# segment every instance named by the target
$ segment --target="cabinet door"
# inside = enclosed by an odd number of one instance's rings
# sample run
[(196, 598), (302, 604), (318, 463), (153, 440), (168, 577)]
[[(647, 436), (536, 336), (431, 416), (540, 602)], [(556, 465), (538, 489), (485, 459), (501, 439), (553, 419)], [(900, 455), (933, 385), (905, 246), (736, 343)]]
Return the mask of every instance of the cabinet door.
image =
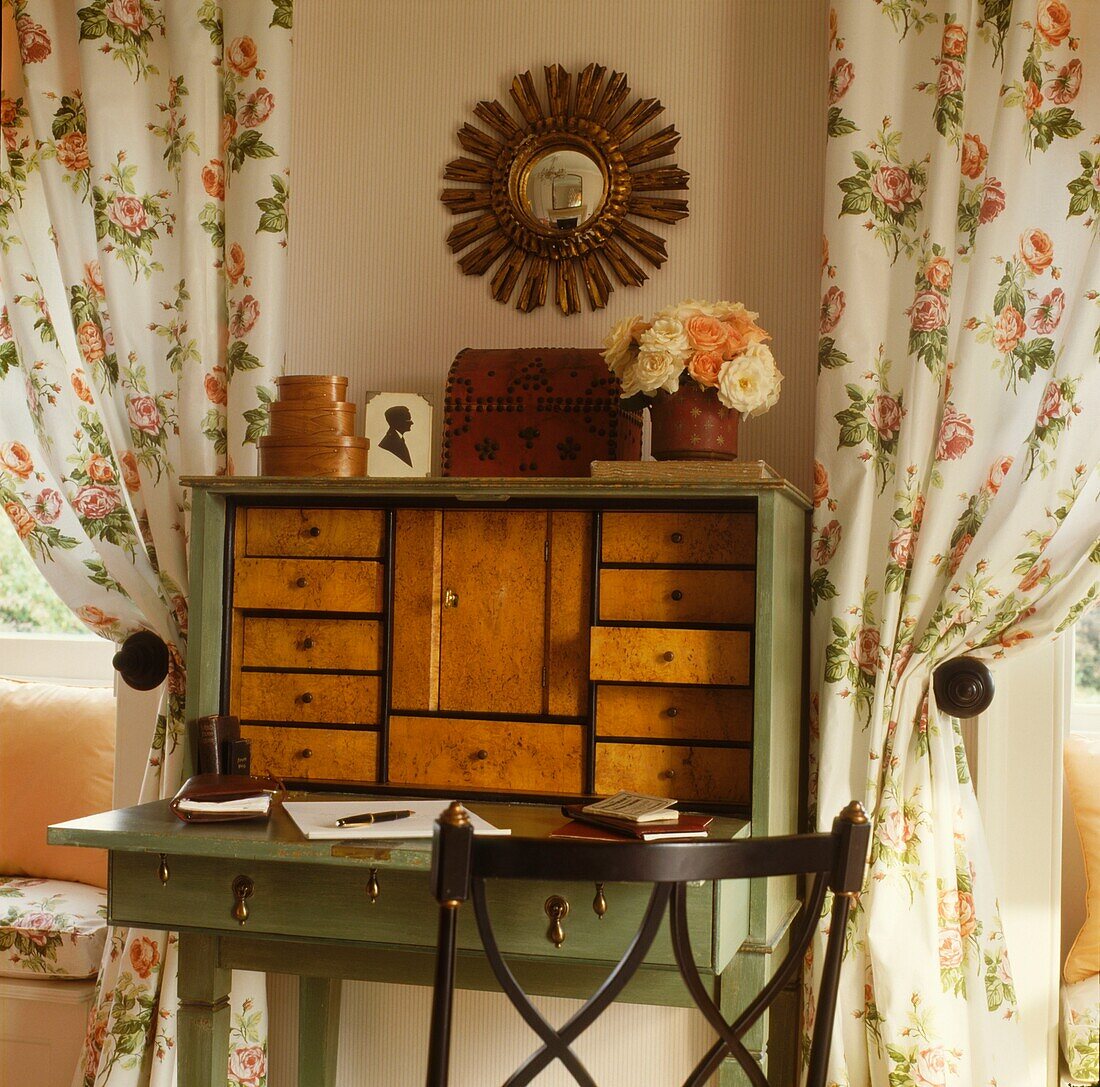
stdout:
[(446, 711), (522, 714), (542, 714), (545, 671), (547, 512), (534, 511), (445, 511), (443, 522), (442, 606), (439, 709)]

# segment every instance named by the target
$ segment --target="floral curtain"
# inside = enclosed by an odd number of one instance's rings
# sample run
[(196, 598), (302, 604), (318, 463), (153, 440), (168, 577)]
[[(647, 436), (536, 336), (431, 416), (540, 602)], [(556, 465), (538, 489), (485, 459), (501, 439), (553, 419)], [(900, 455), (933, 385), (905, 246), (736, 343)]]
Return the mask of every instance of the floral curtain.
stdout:
[(929, 681), (936, 665), (964, 653), (1026, 669), (1021, 650), (1061, 633), (1098, 598), (1100, 447), (1100, 4), (1084, 0), (838, 0), (830, 14), (831, 62), (811, 580), (812, 604), (811, 796), (822, 827), (853, 796), (875, 813), (868, 879), (850, 928), (830, 1083), (897, 1087), (1031, 1083), (1017, 1036), (1018, 1004), (982, 830), (958, 726), (938, 709)]
[[(214, 0), (89, 0), (86, 6), (39, 0), (4, 0), (0, 186), (0, 504), (49, 582), (92, 630), (117, 642), (138, 628), (151, 628), (169, 644), (171, 665), (162, 712), (150, 730), (150, 759), (138, 802), (169, 796), (177, 789), (183, 768), (189, 498), (179, 476), (252, 470), (283, 353), (287, 223), (291, 0), (249, 0), (220, 7)], [(105, 959), (78, 1084), (112, 1087), (174, 1083), (176, 941), (170, 933), (114, 931)], [(229, 1083), (262, 1084), (266, 1066), (266, 1006), (261, 975), (235, 975)]]

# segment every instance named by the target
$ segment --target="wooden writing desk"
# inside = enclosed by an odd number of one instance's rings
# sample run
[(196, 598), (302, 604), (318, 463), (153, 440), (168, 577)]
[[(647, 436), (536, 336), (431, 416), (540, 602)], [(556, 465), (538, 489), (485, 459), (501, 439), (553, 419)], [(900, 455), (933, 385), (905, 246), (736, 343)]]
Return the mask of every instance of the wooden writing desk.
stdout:
[[(224, 1087), (229, 1026), (228, 992), (231, 968), (300, 974), (299, 1087), (333, 1087), (335, 1076), (341, 978), (431, 985), (438, 910), (429, 890), (430, 841), (354, 842), (306, 841), (281, 809), (266, 823), (187, 825), (176, 819), (162, 801), (62, 823), (49, 829), (50, 844), (96, 846), (110, 851), (108, 912), (111, 924), (179, 931), (178, 1087)], [(649, 893), (648, 885), (606, 885), (607, 912), (601, 921), (593, 910), (594, 885), (502, 882), (489, 890), (500, 942), (518, 979), (531, 993), (587, 998), (599, 985), (636, 930)], [(689, 893), (690, 927), (696, 960), (716, 995), (749, 932), (749, 882), (694, 886)], [(674, 963), (666, 926), (622, 1000), (644, 1003), (692, 1006)], [(556, 807), (474, 803), (473, 810), (518, 835), (543, 837), (565, 821)], [(498, 988), (482, 953), (470, 909), (460, 919), (458, 984), (466, 989)], [(570, 901), (562, 948), (550, 944), (544, 902), (554, 893)], [(727, 839), (747, 835), (749, 825), (742, 819), (717, 817), (709, 836)]]

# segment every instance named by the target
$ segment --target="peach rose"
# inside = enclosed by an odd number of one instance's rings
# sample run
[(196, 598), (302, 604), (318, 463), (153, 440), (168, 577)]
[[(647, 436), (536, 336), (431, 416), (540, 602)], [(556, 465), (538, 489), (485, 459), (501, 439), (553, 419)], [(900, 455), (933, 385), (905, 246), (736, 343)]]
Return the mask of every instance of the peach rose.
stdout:
[(1024, 88), (1024, 108), (1026, 117), (1030, 119), (1037, 110), (1042, 106), (1043, 100), (1041, 89), (1034, 81), (1027, 81)]
[(107, 630), (119, 622), (118, 617), (107, 614), (97, 607), (92, 605), (84, 605), (76, 610), (77, 616), (87, 625), (97, 630)]
[(911, 307), (906, 311), (910, 318), (911, 327), (915, 330), (922, 331), (931, 331), (940, 329), (946, 324), (948, 314), (947, 305), (943, 297), (935, 291), (921, 291), (916, 297)]
[(86, 135), (81, 132), (70, 132), (56, 142), (56, 152), (58, 161), (64, 168), (73, 172), (80, 172), (90, 168), (90, 162), (87, 151), (87, 142)]
[(85, 361), (92, 364), (104, 358), (106, 353), (103, 337), (97, 325), (91, 321), (84, 321), (78, 326), (77, 331), (78, 344)]
[(275, 100), (270, 91), (262, 87), (250, 94), (240, 108), (238, 114), (238, 118), (241, 125), (246, 128), (255, 128), (264, 123), (271, 115), (275, 107)]
[(945, 26), (941, 44), (941, 55), (949, 57), (960, 57), (965, 55), (967, 43), (967, 33), (964, 27), (957, 23), (952, 23)]
[(227, 403), (227, 380), (225, 366), (216, 366), (204, 376), (204, 386), (207, 398), (211, 403), (223, 405)]
[(729, 334), (727, 326), (716, 317), (701, 315), (688, 317), (683, 326), (692, 349), (697, 352), (712, 352), (720, 354), (726, 349)]
[(141, 484), (137, 461), (133, 451), (127, 450), (120, 459), (120, 463), (123, 476), (123, 480), (128, 491), (132, 493), (137, 492), (140, 488)]
[(113, 482), (115, 478), (115, 472), (109, 460), (101, 454), (93, 453), (85, 466), (88, 476), (97, 483), (106, 483)]
[(985, 224), (995, 219), (1004, 209), (1006, 205), (1006, 196), (1002, 185), (998, 179), (992, 177), (985, 180), (982, 190), (982, 200), (979, 212), (979, 223)]
[(6, 95), (0, 98), (0, 126), (7, 128), (14, 126), (16, 122), (17, 113), (17, 109), (15, 101)]
[(1046, 93), (1051, 102), (1058, 105), (1066, 105), (1077, 97), (1082, 83), (1083, 71), (1081, 61), (1074, 59), (1061, 68), (1057, 75), (1047, 84)]
[(1034, 228), (1020, 236), (1020, 255), (1024, 262), (1033, 273), (1039, 274), (1051, 264), (1053, 259), (1053, 243), (1049, 236), (1042, 229)]
[(716, 351), (698, 351), (692, 356), (687, 365), (688, 373), (696, 382), (705, 387), (716, 387), (718, 383), (718, 375), (725, 361), (720, 353)]
[(815, 459), (813, 469), (813, 505), (817, 507), (827, 500), (829, 491), (829, 479), (827, 470), (823, 464)]
[(1069, 409), (1064, 400), (1060, 385), (1055, 381), (1051, 381), (1048, 385), (1041, 403), (1037, 417), (1037, 425), (1044, 428), (1055, 421), (1064, 417), (1069, 413)]
[(90, 404), (94, 403), (92, 392), (86, 381), (84, 372), (79, 367), (72, 372), (70, 377), (71, 384), (75, 394), (81, 401)]
[(969, 892), (960, 891), (957, 896), (960, 936), (964, 939), (971, 935), (977, 927), (977, 921), (973, 895)]
[(948, 969), (959, 966), (962, 962), (963, 956), (963, 949), (959, 931), (955, 928), (949, 928), (940, 932), (938, 944), (940, 969)]
[(162, 426), (162, 419), (154, 397), (146, 395), (141, 395), (130, 398), (127, 403), (128, 416), (131, 426), (146, 433), (153, 435), (158, 435)]
[(956, 573), (962, 563), (963, 559), (973, 540), (972, 534), (964, 534), (956, 543), (953, 548), (949, 560), (949, 572), (952, 574)]
[(877, 628), (869, 627), (864, 627), (859, 631), (854, 647), (855, 661), (862, 672), (873, 675), (877, 671), (880, 653), (880, 634)]
[(1030, 315), (1028, 322), (1035, 331), (1043, 335), (1048, 335), (1055, 331), (1062, 317), (1065, 306), (1065, 297), (1062, 288), (1056, 288), (1043, 297), (1039, 305)]
[(1024, 336), (1026, 329), (1023, 317), (1013, 306), (1006, 306), (994, 323), (994, 344), (999, 352), (1008, 353), (1014, 350), (1020, 339)]
[(1006, 456), (993, 463), (989, 471), (985, 485), (988, 492), (992, 495), (996, 495), (1000, 489), (1014, 461), (1014, 457)]
[(22, 479), (26, 479), (30, 476), (34, 469), (33, 461), (27, 448), (21, 442), (14, 441), (0, 444), (0, 468), (7, 470)]
[(747, 349), (755, 344), (762, 343), (771, 338), (769, 334), (756, 324), (753, 316), (746, 312), (732, 314), (720, 318), (727, 327), (728, 342), (726, 356), (731, 357)]
[(105, 290), (100, 263), (97, 259), (86, 263), (84, 267), (85, 275), (84, 280), (89, 289), (100, 299), (105, 298)]
[(903, 812), (894, 808), (885, 812), (880, 819), (875, 832), (882, 842), (896, 851), (902, 850), (912, 837), (912, 826), (905, 818)]
[(870, 405), (868, 415), (870, 422), (884, 441), (888, 441), (895, 437), (900, 429), (900, 424), (904, 413), (897, 399), (887, 394), (878, 394)]
[(916, 537), (915, 533), (911, 527), (904, 527), (898, 529), (889, 542), (889, 552), (894, 563), (903, 568), (907, 568), (911, 560)]
[(107, 517), (121, 506), (121, 497), (117, 489), (97, 484), (83, 485), (72, 499), (73, 507), (81, 517), (87, 520), (100, 520)]
[(140, 199), (134, 196), (118, 194), (107, 208), (107, 217), (125, 232), (135, 237), (139, 236), (148, 226), (148, 216), (144, 205)]
[(951, 286), (953, 271), (952, 262), (945, 256), (935, 256), (930, 260), (925, 269), (925, 277), (937, 290), (946, 292)]
[(225, 268), (227, 277), (234, 286), (245, 272), (245, 255), (243, 249), (239, 243), (233, 242), (227, 250), (225, 261)]
[(812, 554), (814, 561), (821, 565), (826, 565), (836, 553), (841, 537), (842, 532), (840, 523), (835, 519), (827, 523), (814, 541), (812, 548)]
[(63, 501), (59, 491), (49, 488), (44, 488), (36, 497), (34, 510), (36, 519), (42, 524), (54, 524), (60, 516), (63, 506)]
[(834, 104), (844, 97), (854, 79), (855, 74), (854, 67), (847, 59), (841, 58), (834, 65), (830, 73), (828, 97), (830, 104)]
[(25, 539), (36, 529), (36, 523), (33, 517), (22, 503), (14, 501), (9, 501), (3, 506), (20, 539)]
[(252, 1045), (232, 1050), (229, 1059), (229, 1074), (233, 1082), (241, 1087), (259, 1087), (266, 1082), (266, 1055), (263, 1045)]
[(16, 29), (19, 40), (20, 56), (24, 64), (37, 63), (45, 60), (52, 53), (52, 44), (49, 36), (44, 27), (34, 22), (27, 15), (16, 19)]
[(130, 945), (129, 956), (131, 966), (140, 978), (147, 979), (159, 962), (159, 951), (155, 942), (147, 937), (139, 937)]
[(258, 302), (252, 295), (247, 295), (237, 303), (229, 320), (229, 332), (235, 338), (240, 339), (249, 333), (255, 325), (260, 314), (260, 307)]
[(235, 114), (228, 114), (223, 116), (222, 120), (221, 135), (221, 146), (223, 155), (229, 143), (235, 135), (238, 127)]
[(47, 911), (36, 911), (19, 916), (14, 923), (15, 931), (35, 945), (43, 948), (48, 941), (51, 932), (55, 930), (56, 924), (55, 914)]
[(977, 134), (967, 133), (963, 137), (961, 171), (966, 176), (972, 179), (977, 179), (983, 173), (988, 157), (988, 148)]
[(203, 186), (208, 195), (216, 199), (224, 199), (225, 189), (225, 181), (223, 164), (222, 160), (213, 159), (202, 167), (201, 175)]
[(105, 14), (107, 19), (135, 35), (139, 34), (145, 29), (147, 22), (139, 0), (108, 0), (105, 9)]
[(251, 37), (243, 36), (235, 39), (231, 42), (226, 52), (226, 58), (230, 67), (238, 76), (243, 77), (249, 74), (256, 66), (258, 57), (256, 44)]
[(963, 66), (959, 61), (952, 59), (945, 59), (940, 62), (939, 67), (937, 85), (937, 92), (940, 97), (960, 91), (965, 83)]
[(1050, 45), (1058, 45), (1069, 35), (1071, 24), (1070, 10), (1062, 0), (1040, 0), (1036, 16), (1036, 28)]
[(872, 175), (870, 181), (871, 191), (886, 207), (895, 212), (901, 212), (913, 196), (913, 185), (909, 173), (901, 166), (885, 164), (880, 164)]
[(822, 299), (819, 318), (819, 331), (823, 335), (833, 331), (837, 326), (843, 314), (845, 307), (845, 297), (844, 292), (834, 285), (829, 287)]
[(974, 431), (971, 419), (948, 401), (941, 421), (936, 450), (936, 459), (940, 461), (960, 459), (972, 445), (974, 440)]

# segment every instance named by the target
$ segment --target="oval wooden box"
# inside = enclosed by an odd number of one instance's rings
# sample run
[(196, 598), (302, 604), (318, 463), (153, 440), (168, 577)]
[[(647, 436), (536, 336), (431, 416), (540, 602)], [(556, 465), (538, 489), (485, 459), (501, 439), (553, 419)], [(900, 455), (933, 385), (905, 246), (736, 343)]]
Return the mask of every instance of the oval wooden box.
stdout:
[(259, 438), (259, 460), (260, 474), (264, 476), (307, 477), (357, 477), (366, 475), (369, 439), (352, 436), (333, 436), (311, 441), (301, 439), (266, 436)]
[(275, 379), (280, 401), (292, 401), (314, 399), (322, 399), (330, 401), (345, 401), (349, 378), (343, 376), (331, 375), (284, 375)]
[(356, 406), (352, 403), (324, 400), (315, 398), (274, 402), (270, 406), (270, 436), (279, 438), (316, 439), (333, 436), (354, 436)]

